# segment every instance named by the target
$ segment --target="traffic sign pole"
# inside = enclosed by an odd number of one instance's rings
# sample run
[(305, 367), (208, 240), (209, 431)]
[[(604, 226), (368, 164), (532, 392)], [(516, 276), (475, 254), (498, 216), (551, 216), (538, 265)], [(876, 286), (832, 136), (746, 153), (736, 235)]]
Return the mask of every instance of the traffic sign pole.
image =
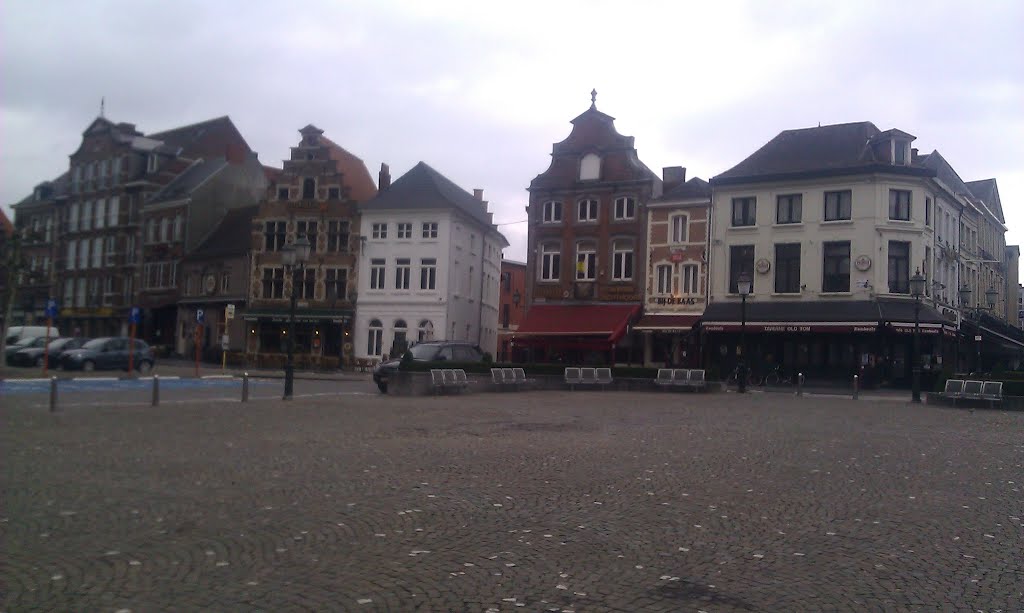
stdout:
[(136, 324), (131, 322), (130, 327), (130, 339), (128, 355), (128, 371), (130, 377), (133, 372), (133, 361), (134, 343), (136, 335)]
[(48, 316), (47, 321), (47, 327), (46, 338), (44, 348), (43, 376), (46, 376), (48, 371), (48, 348), (50, 340), (50, 336), (52, 323), (52, 318)]

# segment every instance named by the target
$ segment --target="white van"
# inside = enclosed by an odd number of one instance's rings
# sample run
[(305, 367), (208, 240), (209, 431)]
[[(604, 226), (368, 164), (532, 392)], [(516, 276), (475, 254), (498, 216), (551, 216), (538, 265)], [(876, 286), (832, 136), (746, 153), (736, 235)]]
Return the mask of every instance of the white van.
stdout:
[[(25, 338), (43, 337), (47, 336), (47, 326), (12, 326), (7, 329), (6, 344), (10, 346)], [(55, 326), (49, 327), (49, 334), (50, 338), (55, 339), (60, 337), (59, 329)]]

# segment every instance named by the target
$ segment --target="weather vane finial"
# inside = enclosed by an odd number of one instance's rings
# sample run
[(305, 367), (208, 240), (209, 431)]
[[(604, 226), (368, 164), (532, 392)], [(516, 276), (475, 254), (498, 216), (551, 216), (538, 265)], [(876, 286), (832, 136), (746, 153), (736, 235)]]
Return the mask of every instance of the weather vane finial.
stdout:
[(595, 109), (596, 107), (596, 99), (597, 93), (596, 89), (593, 89), (591, 93), (592, 104), (590, 108)]
[(99, 114), (101, 118), (103, 118), (105, 114), (105, 97), (101, 97), (100, 114)]

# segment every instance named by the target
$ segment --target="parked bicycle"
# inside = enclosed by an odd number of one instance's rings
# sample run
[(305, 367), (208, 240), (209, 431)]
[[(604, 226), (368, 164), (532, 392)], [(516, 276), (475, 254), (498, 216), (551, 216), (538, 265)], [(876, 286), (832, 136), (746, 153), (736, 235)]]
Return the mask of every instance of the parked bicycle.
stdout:
[(793, 377), (784, 373), (780, 365), (776, 365), (766, 374), (762, 377), (758, 383), (762, 387), (768, 386), (789, 385), (793, 385)]
[[(728, 387), (738, 387), (740, 379), (740, 367), (738, 364), (726, 379), (725, 384)], [(757, 379), (753, 374), (749, 367), (746, 371), (746, 385), (750, 387), (757, 385)]]

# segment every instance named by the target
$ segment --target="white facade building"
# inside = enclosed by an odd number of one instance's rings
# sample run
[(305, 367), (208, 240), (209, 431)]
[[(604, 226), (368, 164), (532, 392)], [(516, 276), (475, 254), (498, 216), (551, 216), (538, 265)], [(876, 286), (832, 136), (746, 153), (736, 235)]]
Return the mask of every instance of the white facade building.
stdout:
[(421, 161), (410, 171), (389, 186), (384, 171), (378, 196), (361, 206), (361, 229), (355, 336), (355, 354), (357, 358), (380, 359), (391, 354), (394, 347), (426, 340), (456, 340), (474, 342), (485, 352), (496, 354), (501, 253), (508, 243), (493, 224), (481, 189), (470, 194)]

